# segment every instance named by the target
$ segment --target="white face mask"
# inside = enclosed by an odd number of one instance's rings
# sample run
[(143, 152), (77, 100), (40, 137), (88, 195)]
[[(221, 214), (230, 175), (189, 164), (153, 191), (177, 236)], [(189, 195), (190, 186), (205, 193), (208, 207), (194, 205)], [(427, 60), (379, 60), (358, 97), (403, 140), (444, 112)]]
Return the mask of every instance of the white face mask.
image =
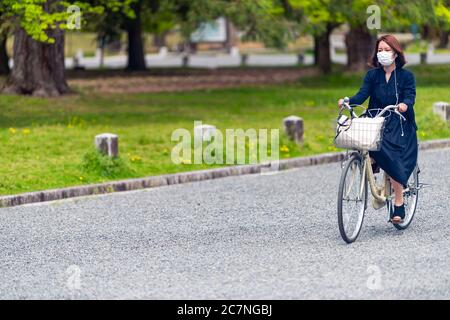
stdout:
[(395, 61), (395, 57), (393, 52), (382, 51), (377, 53), (377, 58), (381, 65), (386, 66), (390, 66)]

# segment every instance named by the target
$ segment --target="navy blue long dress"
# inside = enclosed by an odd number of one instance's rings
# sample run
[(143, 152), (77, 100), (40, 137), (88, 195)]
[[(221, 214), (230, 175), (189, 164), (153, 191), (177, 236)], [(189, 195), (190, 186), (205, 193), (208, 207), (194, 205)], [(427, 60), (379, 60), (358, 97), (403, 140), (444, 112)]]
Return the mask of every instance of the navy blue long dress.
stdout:
[[(415, 79), (413, 73), (398, 66), (395, 71), (396, 73), (398, 97), (398, 103), (405, 103), (408, 107), (407, 111), (403, 113), (406, 121), (400, 119), (399, 115), (392, 112), (390, 116), (387, 117), (380, 151), (373, 152), (369, 152), (370, 155), (387, 174), (405, 187), (410, 176), (416, 166), (418, 154), (418, 145), (416, 132), (418, 128), (415, 119), (414, 108), (416, 93)], [(395, 76), (393, 71), (387, 83), (384, 68), (380, 67), (368, 71), (364, 79), (364, 83), (357, 94), (350, 98), (350, 104), (362, 104), (369, 97), (370, 97), (368, 110), (377, 109), (396, 104)], [(376, 111), (369, 112), (370, 116), (375, 116)]]

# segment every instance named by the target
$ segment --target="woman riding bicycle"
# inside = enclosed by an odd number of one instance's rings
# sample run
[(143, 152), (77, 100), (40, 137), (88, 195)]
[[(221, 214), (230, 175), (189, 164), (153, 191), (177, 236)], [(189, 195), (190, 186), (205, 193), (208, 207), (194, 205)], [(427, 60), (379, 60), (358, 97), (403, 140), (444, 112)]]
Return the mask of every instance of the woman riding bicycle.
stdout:
[[(416, 165), (418, 155), (417, 128), (413, 106), (415, 102), (416, 92), (415, 79), (413, 73), (402, 68), (406, 62), (404, 54), (399, 41), (392, 35), (386, 35), (379, 38), (376, 44), (375, 51), (371, 63), (372, 69), (367, 72), (362, 86), (357, 94), (350, 98), (350, 104), (362, 104), (370, 96), (368, 111), (369, 116), (375, 116), (376, 112), (371, 113), (370, 110), (376, 110), (391, 105), (398, 105), (398, 110), (403, 114), (406, 121), (394, 113), (387, 117), (380, 151), (368, 152), (375, 163), (372, 168), (381, 167), (390, 177), (395, 194), (394, 211), (392, 218), (393, 224), (401, 223), (405, 216), (405, 211), (403, 195), (403, 191), (407, 186), (407, 182)], [(338, 103), (341, 108), (344, 101), (340, 98)]]

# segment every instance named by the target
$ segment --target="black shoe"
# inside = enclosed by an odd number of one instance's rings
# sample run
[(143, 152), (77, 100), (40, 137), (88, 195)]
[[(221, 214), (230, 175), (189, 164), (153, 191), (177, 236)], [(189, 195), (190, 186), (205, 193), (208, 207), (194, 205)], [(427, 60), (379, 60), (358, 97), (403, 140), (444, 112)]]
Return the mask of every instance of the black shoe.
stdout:
[(401, 223), (405, 217), (405, 208), (404, 204), (400, 206), (395, 206), (394, 204), (394, 211), (392, 219), (392, 223)]
[(372, 164), (371, 163), (373, 173), (376, 174), (376, 173), (380, 173), (380, 168), (376, 162)]

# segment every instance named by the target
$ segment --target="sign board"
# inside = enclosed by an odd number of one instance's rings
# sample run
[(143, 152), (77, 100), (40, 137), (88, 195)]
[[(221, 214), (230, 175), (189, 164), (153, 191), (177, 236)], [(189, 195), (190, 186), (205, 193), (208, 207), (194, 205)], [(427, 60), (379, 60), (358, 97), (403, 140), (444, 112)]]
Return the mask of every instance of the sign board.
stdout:
[(202, 23), (198, 29), (193, 33), (191, 35), (191, 42), (195, 43), (204, 42), (227, 42), (227, 29), (226, 20), (224, 17), (220, 17), (213, 22), (206, 23)]

